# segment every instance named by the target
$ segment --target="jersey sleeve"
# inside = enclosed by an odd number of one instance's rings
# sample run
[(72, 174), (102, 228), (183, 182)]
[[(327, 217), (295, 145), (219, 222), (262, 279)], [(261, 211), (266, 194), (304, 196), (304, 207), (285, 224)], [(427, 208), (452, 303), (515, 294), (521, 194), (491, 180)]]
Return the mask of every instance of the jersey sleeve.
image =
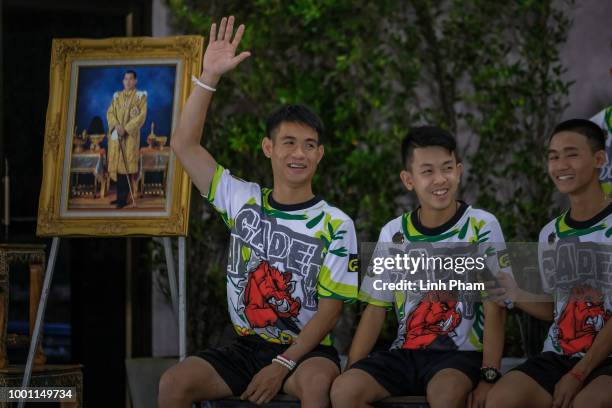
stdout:
[(485, 255), (486, 263), (487, 267), (495, 277), (500, 273), (505, 273), (512, 276), (512, 272), (510, 264), (510, 258), (501, 227), (497, 219), (492, 216), (492, 219), (487, 224), (487, 228), (489, 232), (487, 241), (480, 243), (480, 252)]
[(392, 238), (387, 225), (381, 231), (369, 266), (363, 268), (363, 277), (359, 291), (358, 299), (362, 302), (389, 309), (393, 307), (394, 299), (394, 292), (387, 289), (383, 290), (380, 287), (380, 283), (387, 282), (391, 282), (390, 272), (386, 268), (382, 268), (382, 273), (374, 273), (374, 264), (376, 258), (381, 259), (389, 256), (389, 248), (392, 244)]
[(607, 131), (607, 128), (605, 120), (606, 109), (604, 109), (589, 119), (592, 123), (593, 122), (599, 126), (603, 129)]
[(548, 237), (551, 233), (546, 226), (540, 233), (538, 243), (538, 269), (540, 274), (542, 290), (548, 294), (552, 294), (554, 286), (555, 274), (554, 249), (555, 245), (554, 243), (549, 243)]
[(230, 172), (218, 163), (207, 195), (201, 195), (210, 202), (215, 210), (219, 213), (228, 228), (232, 228), (235, 217), (242, 207), (250, 201), (255, 201), (260, 199), (261, 193), (261, 188), (255, 183), (246, 182), (230, 174)]
[(317, 292), (319, 298), (333, 298), (351, 302), (355, 300), (357, 296), (358, 280), (358, 248), (355, 228), (352, 220), (347, 219), (336, 227), (333, 226), (333, 219), (328, 227), (329, 237), (330, 242), (325, 255), (318, 278), (318, 285)]

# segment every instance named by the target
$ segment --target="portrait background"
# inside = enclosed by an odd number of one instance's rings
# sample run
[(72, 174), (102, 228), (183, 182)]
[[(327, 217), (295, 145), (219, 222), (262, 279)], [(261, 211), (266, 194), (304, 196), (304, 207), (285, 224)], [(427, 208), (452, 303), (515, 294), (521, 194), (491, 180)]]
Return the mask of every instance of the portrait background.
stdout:
[[(140, 142), (141, 147), (146, 146), (146, 140), (151, 128), (151, 123), (155, 122), (155, 134), (167, 136), (169, 143), (171, 133), (172, 119), (172, 113), (176, 75), (176, 65), (123, 65), (119, 66), (79, 66), (75, 123), (78, 133), (87, 128), (95, 115), (103, 119), (105, 133), (108, 134), (108, 124), (106, 118), (106, 112), (112, 100), (114, 93), (123, 90), (122, 81), (124, 74), (128, 69), (136, 72), (138, 81), (136, 89), (147, 92), (147, 113), (145, 121), (141, 129)], [(99, 146), (106, 148), (108, 143), (106, 137)]]

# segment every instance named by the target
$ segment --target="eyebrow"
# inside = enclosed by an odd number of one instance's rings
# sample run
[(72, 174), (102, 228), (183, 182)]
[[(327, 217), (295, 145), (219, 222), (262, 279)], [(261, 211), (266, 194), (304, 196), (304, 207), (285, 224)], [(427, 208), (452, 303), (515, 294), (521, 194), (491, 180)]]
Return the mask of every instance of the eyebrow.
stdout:
[[(297, 140), (297, 137), (290, 135), (284, 135), (279, 137), (282, 140), (286, 140), (288, 139), (293, 140)], [(308, 138), (304, 141), (309, 142), (319, 143), (318, 142), (318, 140), (314, 138)]]
[[(418, 167), (434, 167), (434, 164), (430, 163), (423, 163)], [(454, 163), (453, 162), (452, 158), (451, 160), (448, 160), (442, 163), (442, 167), (443, 166)]]
[[(565, 147), (561, 150), (565, 152), (572, 151), (576, 151), (580, 150), (576, 147), (571, 146), (569, 147)], [(550, 147), (547, 152), (548, 154), (553, 153), (558, 153), (559, 151), (554, 149), (550, 149)]]

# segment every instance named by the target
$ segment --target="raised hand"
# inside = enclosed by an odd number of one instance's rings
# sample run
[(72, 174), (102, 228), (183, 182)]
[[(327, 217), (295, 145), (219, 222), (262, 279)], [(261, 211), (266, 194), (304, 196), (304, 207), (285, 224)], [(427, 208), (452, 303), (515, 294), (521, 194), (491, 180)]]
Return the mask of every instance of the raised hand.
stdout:
[(229, 18), (223, 17), (220, 23), (218, 33), (216, 24), (214, 22), (211, 27), (208, 45), (203, 58), (203, 65), (202, 80), (210, 82), (217, 82), (222, 75), (228, 71), (233, 69), (241, 62), (250, 56), (250, 52), (245, 51), (236, 56), (236, 50), (242, 38), (245, 28), (242, 23), (233, 36), (234, 24), (234, 16), (230, 16)]

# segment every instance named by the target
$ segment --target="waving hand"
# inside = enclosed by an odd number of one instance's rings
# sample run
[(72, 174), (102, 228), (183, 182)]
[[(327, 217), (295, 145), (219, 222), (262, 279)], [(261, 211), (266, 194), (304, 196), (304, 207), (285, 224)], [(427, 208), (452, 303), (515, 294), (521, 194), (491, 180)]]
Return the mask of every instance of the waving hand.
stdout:
[(243, 24), (239, 26), (234, 35), (234, 16), (230, 16), (229, 18), (223, 17), (219, 25), (218, 32), (216, 23), (212, 24), (210, 31), (209, 42), (203, 58), (203, 75), (211, 79), (216, 80), (225, 73), (235, 68), (241, 62), (250, 56), (250, 52), (246, 51), (236, 55), (236, 50), (242, 38), (245, 28)]

